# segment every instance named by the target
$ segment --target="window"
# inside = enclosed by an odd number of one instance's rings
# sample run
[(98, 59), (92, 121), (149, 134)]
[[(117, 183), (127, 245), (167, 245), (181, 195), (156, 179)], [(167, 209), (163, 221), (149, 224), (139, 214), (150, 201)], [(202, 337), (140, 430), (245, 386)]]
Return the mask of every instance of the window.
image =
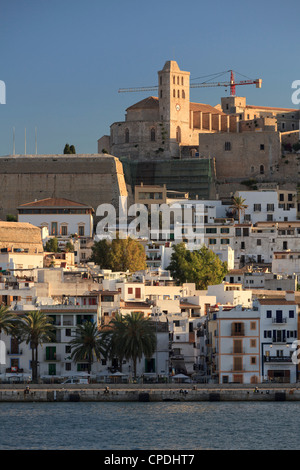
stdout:
[(185, 99), (185, 92), (186, 91), (182, 90), (182, 98)]
[(230, 240), (228, 239), (221, 239), (221, 245), (223, 245), (230, 244)]
[(57, 224), (58, 226), (57, 222), (51, 222), (51, 235), (57, 236), (58, 232), (58, 228)]
[(235, 354), (242, 353), (242, 340), (234, 340), (233, 343), (233, 353)]
[(128, 289), (128, 294), (133, 294), (133, 289), (134, 288), (130, 287)]
[(250, 347), (252, 348), (256, 347), (256, 339), (251, 339), (250, 342)]
[(250, 322), (250, 329), (252, 330), (256, 330), (256, 322)]
[(254, 204), (254, 211), (259, 212), (261, 211), (261, 204)]
[(252, 356), (250, 359), (251, 365), (255, 365), (256, 363), (256, 356)]
[(244, 324), (239, 322), (233, 322), (231, 326), (231, 335), (234, 336), (244, 336)]
[(231, 142), (225, 142), (225, 151), (230, 151), (231, 149)]
[(289, 318), (294, 318), (294, 310), (289, 310)]
[(264, 144), (260, 144), (260, 150), (264, 150)]
[(233, 370), (236, 371), (241, 371), (242, 369), (242, 357), (233, 357)]
[(221, 228), (221, 233), (229, 233), (229, 228)]
[(214, 228), (206, 228), (206, 233), (217, 233), (217, 228), (213, 227)]
[(67, 236), (68, 232), (68, 227), (66, 225), (62, 225), (61, 228), (61, 235), (63, 236)]
[(181, 142), (181, 130), (179, 126), (176, 128), (176, 142), (179, 143)]
[(261, 239), (257, 239), (257, 246), (261, 246)]
[(127, 127), (125, 130), (125, 143), (129, 143), (129, 130)]
[(267, 310), (266, 313), (266, 318), (272, 318), (272, 311), (271, 310)]
[(264, 165), (260, 165), (260, 174), (264, 174)]
[(84, 225), (80, 225), (78, 228), (79, 236), (84, 236), (85, 234), (85, 229)]
[(272, 212), (274, 211), (274, 204), (267, 204), (267, 211)]
[(151, 128), (150, 135), (150, 140), (153, 142), (156, 140), (155, 129), (156, 128)]
[(215, 239), (209, 239), (209, 244), (211, 245), (215, 245), (217, 242), (217, 240)]

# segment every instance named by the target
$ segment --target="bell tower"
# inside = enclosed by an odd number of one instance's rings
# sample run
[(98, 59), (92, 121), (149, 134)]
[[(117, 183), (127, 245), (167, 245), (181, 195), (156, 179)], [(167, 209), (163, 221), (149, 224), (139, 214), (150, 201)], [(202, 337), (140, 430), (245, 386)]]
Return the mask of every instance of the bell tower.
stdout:
[(158, 72), (158, 78), (159, 118), (168, 134), (168, 140), (169, 144), (168, 149), (170, 156), (178, 157), (181, 154), (178, 146), (188, 144), (190, 131), (190, 73), (180, 70), (176, 61), (167, 61), (162, 70)]

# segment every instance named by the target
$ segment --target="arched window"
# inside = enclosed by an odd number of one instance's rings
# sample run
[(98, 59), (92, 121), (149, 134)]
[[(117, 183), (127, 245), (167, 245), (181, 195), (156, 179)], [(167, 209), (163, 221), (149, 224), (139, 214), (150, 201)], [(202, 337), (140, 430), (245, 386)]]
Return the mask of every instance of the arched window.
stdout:
[(185, 92), (186, 91), (182, 90), (182, 98), (185, 99)]
[(264, 174), (264, 165), (260, 165), (260, 174)]
[(152, 127), (150, 133), (150, 139), (153, 143), (156, 139), (156, 134), (155, 129), (156, 128)]
[(176, 142), (179, 143), (181, 142), (181, 130), (179, 126), (176, 128)]
[(174, 99), (176, 95), (176, 92), (174, 88), (173, 90), (173, 95)]
[(180, 90), (178, 90), (177, 93), (177, 97), (180, 98)]
[(184, 85), (184, 79), (185, 78), (181, 77), (181, 85)]
[(129, 143), (129, 130), (127, 127), (125, 130), (125, 143)]
[(177, 83), (179, 86), (179, 75), (177, 78)]
[(175, 84), (175, 76), (173, 76), (173, 84)]

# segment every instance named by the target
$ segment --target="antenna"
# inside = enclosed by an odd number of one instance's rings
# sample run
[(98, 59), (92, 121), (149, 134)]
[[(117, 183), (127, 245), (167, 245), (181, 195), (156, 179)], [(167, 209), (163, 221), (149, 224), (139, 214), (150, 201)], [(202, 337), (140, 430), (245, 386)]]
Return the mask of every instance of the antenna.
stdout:
[(35, 128), (35, 152), (37, 156), (37, 128)]
[(25, 130), (25, 153), (24, 153), (26, 156), (26, 127)]
[(13, 155), (15, 155), (15, 129), (13, 126)]

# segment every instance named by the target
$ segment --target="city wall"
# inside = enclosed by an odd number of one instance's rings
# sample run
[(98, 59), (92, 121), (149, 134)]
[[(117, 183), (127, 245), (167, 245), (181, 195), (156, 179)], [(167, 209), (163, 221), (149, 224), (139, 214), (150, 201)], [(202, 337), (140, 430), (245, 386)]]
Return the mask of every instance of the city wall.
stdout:
[(119, 196), (128, 194), (127, 187), (124, 177), (122, 164), (115, 156), (102, 154), (88, 155), (30, 155), (8, 156), (0, 157), (0, 177), (1, 193), (0, 218), (5, 220), (7, 214), (18, 214), (16, 209), (19, 205), (41, 199), (52, 197), (63, 198), (90, 205), (96, 210), (101, 203), (113, 203), (117, 208)]

